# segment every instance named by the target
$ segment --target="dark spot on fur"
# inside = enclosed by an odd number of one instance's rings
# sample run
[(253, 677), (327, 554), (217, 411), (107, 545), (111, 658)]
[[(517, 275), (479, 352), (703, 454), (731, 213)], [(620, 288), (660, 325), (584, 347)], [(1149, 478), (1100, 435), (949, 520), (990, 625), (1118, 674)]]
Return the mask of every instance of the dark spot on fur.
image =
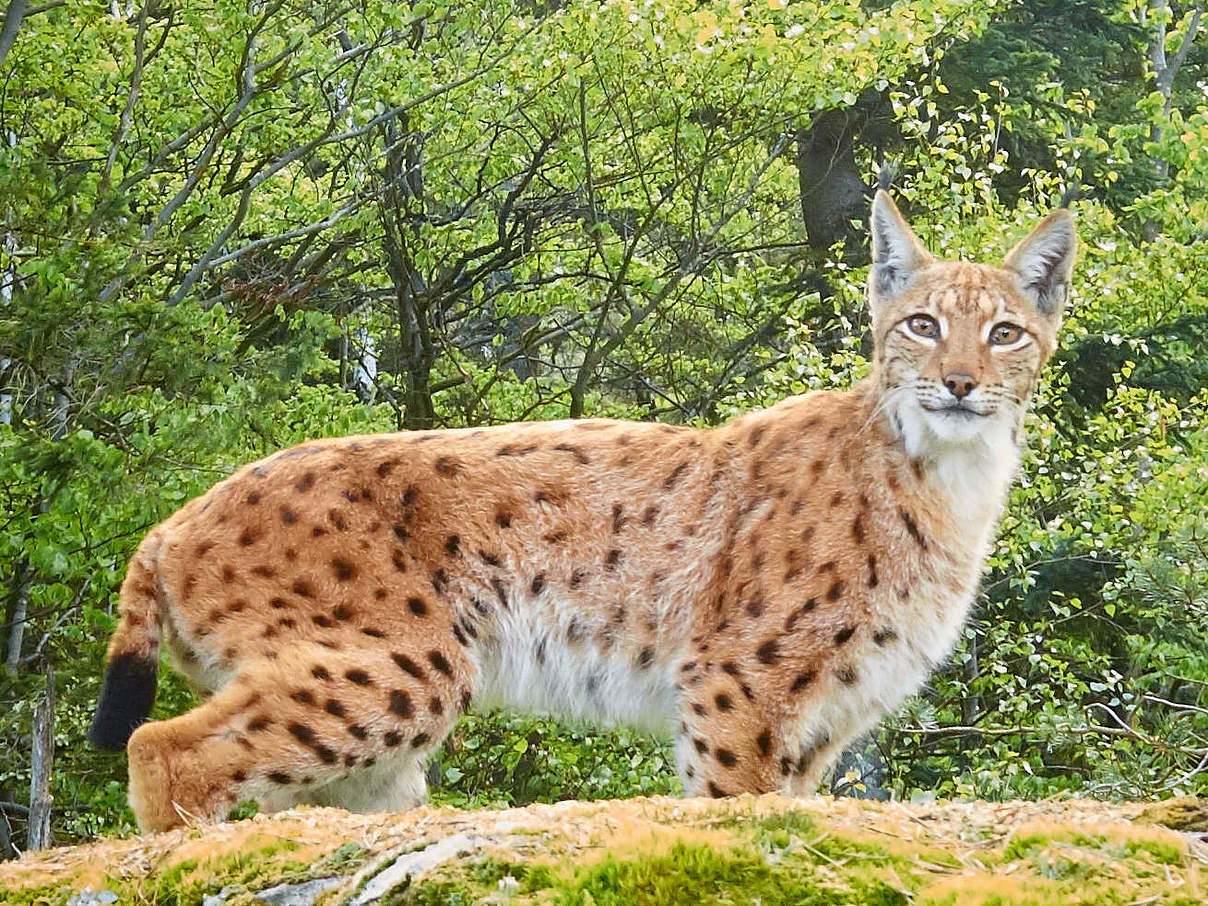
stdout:
[(681, 463), (665, 478), (663, 485), (665, 490), (670, 490), (679, 480), (688, 468), (688, 463)]
[(723, 748), (717, 748), (714, 754), (718, 761), (725, 767), (732, 767), (737, 763), (738, 759), (734, 752)]
[(302, 580), (298, 580), (293, 583), (292, 588), (293, 593), (306, 598), (313, 598), (313, 590), (309, 583)]
[(865, 538), (864, 520), (863, 513), (858, 513), (854, 519), (851, 528), (852, 535), (854, 540), (857, 545), (862, 545)]
[(654, 505), (648, 505), (645, 509), (642, 516), (642, 524), (648, 527), (652, 525), (658, 514), (659, 508)]
[(727, 712), (733, 709), (733, 705), (732, 701), (728, 695), (724, 693), (720, 693), (715, 696), (714, 701), (720, 712)]
[(920, 548), (926, 549), (926, 541), (912, 515), (904, 508), (899, 508), (899, 514), (909, 534)]
[(571, 453), (579, 463), (585, 465), (590, 463), (590, 459), (581, 448), (570, 444), (563, 443), (559, 443), (552, 448), (557, 451)]
[(762, 597), (757, 593), (745, 606), (746, 611), (751, 618), (758, 618), (763, 614), (764, 608)]
[(748, 436), (748, 446), (752, 448), (756, 447), (759, 443), (765, 431), (765, 426), (760, 425), (755, 427)]
[(509, 528), (511, 526), (512, 518), (511, 514), (504, 510), (497, 510), (495, 517), (495, 521), (498, 527), (505, 529)]
[(623, 506), (619, 503), (614, 503), (612, 509), (612, 531), (615, 535), (621, 531), (627, 519), (623, 516)]
[(249, 529), (245, 529), (241, 534), (238, 540), (241, 546), (250, 546), (258, 540), (258, 535)]
[(462, 627), (458, 624), (454, 623), (451, 627), (451, 631), (456, 641), (464, 647), (468, 647), (470, 643)]
[(386, 637), (386, 634), (382, 631), (378, 629), (369, 627), (363, 627), (359, 631), (368, 637), (378, 639), (382, 639)]
[(342, 717), (346, 716), (346, 708), (339, 700), (329, 699), (325, 704), (324, 710), (331, 715), (338, 717)]
[(327, 514), (327, 519), (337, 531), (346, 531), (347, 525), (341, 513), (334, 509), (330, 509)]
[(248, 723), (247, 728), (249, 732), (261, 732), (265, 730), (274, 723), (268, 716), (261, 715), (254, 718)]
[(760, 644), (756, 651), (756, 655), (758, 660), (765, 665), (773, 663), (779, 656), (779, 644), (776, 639), (767, 640)]
[(645, 669), (649, 668), (653, 661), (654, 653), (652, 648), (647, 647), (640, 651), (637, 658), (637, 664), (640, 669)]
[(314, 678), (321, 680), (331, 680), (331, 675), (327, 669), (320, 665), (316, 665), (311, 668), (311, 673)]
[(402, 739), (401, 734), (393, 730), (389, 730), (383, 736), (383, 742), (388, 747), (396, 747), (401, 743)]
[(416, 616), (423, 617), (427, 615), (428, 611), (428, 607), (426, 603), (423, 599), (416, 597), (410, 597), (407, 602), (408, 609)]
[(444, 704), (442, 699), (437, 696), (432, 696), (429, 702), (429, 711), (434, 715), (442, 715), (444, 711)]
[(394, 714), (404, 718), (410, 718), (413, 713), (413, 709), (410, 697), (404, 692), (400, 690), (392, 690), (390, 694), (389, 711)]
[(697, 701), (692, 704), (693, 711), (699, 716), (703, 716), (707, 714), (707, 710), (705, 706)]
[(359, 669), (350, 669), (343, 674), (349, 681), (357, 685), (365, 686), (371, 684), (371, 678), (366, 671)]
[(448, 456), (442, 456), (437, 459), (434, 466), (437, 473), (444, 477), (454, 477), (461, 472), (462, 466), (459, 460), (454, 457)]
[(506, 587), (502, 581), (496, 577), (491, 580), (492, 587), (502, 607), (506, 610), (509, 608), (509, 601)]
[(772, 739), (770, 730), (765, 728), (756, 738), (756, 743), (758, 751), (761, 757), (767, 757), (771, 754)]
[(376, 472), (379, 477), (384, 478), (388, 476), (396, 464), (396, 460), (387, 460), (379, 464), (376, 469)]
[(875, 630), (872, 637), (875, 644), (879, 646), (883, 646), (898, 639), (898, 634), (895, 629), (888, 627), (885, 627)]
[(291, 785), (293, 782), (292, 777), (288, 773), (277, 771), (272, 771), (267, 776), (271, 782), (281, 785)]
[(852, 685), (856, 683), (857, 679), (857, 674), (854, 668), (849, 665), (843, 665), (836, 670), (836, 676), (843, 685)]
[(395, 536), (401, 541), (405, 542), (410, 539), (410, 534), (404, 526), (398, 523), (392, 523), (392, 530)]
[(354, 579), (358, 572), (356, 567), (350, 561), (340, 558), (332, 558), (331, 565), (334, 573), (338, 581), (348, 581)]
[(296, 491), (303, 492), (308, 492), (313, 488), (315, 481), (315, 477), (313, 472), (306, 472), (300, 480), (296, 482), (294, 486)]
[(287, 726), (288, 732), (292, 735), (300, 742), (306, 745), (314, 745), (316, 738), (313, 729), (306, 725), (300, 724), (296, 722), (292, 722)]
[(828, 589), (826, 595), (828, 601), (835, 602), (841, 598), (843, 590), (843, 584), (842, 580), (835, 580)]
[(479, 550), (479, 556), (482, 561), (488, 565), (496, 567), (501, 566), (501, 561), (498, 555)]
[(708, 752), (708, 746), (705, 740), (698, 737), (693, 739), (693, 743), (696, 750), (699, 754), (704, 754)]
[(290, 694), (290, 698), (295, 701), (303, 704), (312, 705), (315, 703), (315, 699), (312, 693), (307, 690), (296, 690)]
[(460, 537), (455, 534), (448, 536), (445, 545), (445, 550), (448, 555), (455, 557), (460, 556)]
[(421, 748), (430, 741), (430, 736), (426, 733), (421, 732), (414, 737), (411, 743), (411, 748), (416, 749)]
[(813, 683), (816, 677), (816, 672), (813, 670), (807, 670), (797, 675), (790, 687), (790, 693), (794, 694), (798, 693)]
[(836, 646), (841, 646), (847, 643), (851, 638), (856, 630), (856, 626), (847, 626), (836, 633), (834, 639)]
[(605, 559), (605, 565), (606, 569), (610, 570), (614, 569), (622, 561), (622, 552), (618, 549), (611, 549), (608, 553)]
[(531, 580), (531, 590), (533, 594), (539, 594), (545, 588), (545, 577), (543, 573), (539, 573)]
[(877, 560), (875, 555), (869, 554), (867, 560), (868, 569), (869, 573), (866, 582), (867, 588), (876, 588), (879, 584), (879, 579), (877, 569)]
[(431, 583), (435, 592), (439, 595), (442, 595), (448, 584), (448, 578), (444, 568), (439, 568), (434, 571), (431, 579)]
[(447, 676), (452, 677), (452, 668), (446, 657), (438, 650), (433, 650), (428, 653), (428, 659), (433, 668)]
[(330, 628), (335, 624), (332, 620), (324, 615), (312, 615), (312, 622), (317, 626), (324, 628)]
[(725, 798), (731, 795), (716, 785), (713, 781), (709, 781), (707, 785), (709, 794), (712, 798)]

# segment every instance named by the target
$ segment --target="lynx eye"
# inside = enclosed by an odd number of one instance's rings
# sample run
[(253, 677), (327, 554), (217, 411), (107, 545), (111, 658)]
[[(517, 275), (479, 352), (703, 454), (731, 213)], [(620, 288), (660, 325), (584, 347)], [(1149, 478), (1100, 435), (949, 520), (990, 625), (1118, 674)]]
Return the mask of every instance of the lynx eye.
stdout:
[(1007, 322), (1003, 322), (994, 326), (990, 332), (989, 341), (991, 345), (1010, 345), (1016, 342), (1023, 336), (1024, 330), (1018, 326)]
[(938, 322), (929, 315), (918, 314), (908, 318), (906, 323), (909, 330), (916, 335), (924, 338), (935, 339), (939, 337), (940, 331)]

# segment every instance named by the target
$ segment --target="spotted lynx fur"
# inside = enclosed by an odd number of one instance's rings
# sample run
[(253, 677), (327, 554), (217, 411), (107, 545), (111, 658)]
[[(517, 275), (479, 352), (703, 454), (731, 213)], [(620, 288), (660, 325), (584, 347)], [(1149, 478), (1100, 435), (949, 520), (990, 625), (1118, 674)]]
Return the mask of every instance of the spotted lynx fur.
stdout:
[[(933, 260), (883, 192), (872, 208), (873, 263), (868, 290), (875, 349), (873, 373), (849, 392), (811, 392), (709, 431), (651, 423), (586, 420), (340, 438), (310, 442), (248, 465), (149, 532), (129, 566), (92, 739), (99, 745), (129, 750), (131, 806), (144, 830), (221, 818), (239, 800), (256, 799), (268, 810), (308, 801), (364, 810), (402, 809), (423, 799), (425, 762), (466, 708), (503, 706), (648, 727), (672, 736), (685, 792), (715, 796), (776, 790), (808, 795), (844, 745), (902, 702), (950, 652), (966, 617), (1018, 455), (1025, 408), (1054, 345), (1077, 243), (1068, 211), (1053, 212), (997, 266)], [(161, 636), (179, 669), (209, 698), (185, 715), (149, 724)]]

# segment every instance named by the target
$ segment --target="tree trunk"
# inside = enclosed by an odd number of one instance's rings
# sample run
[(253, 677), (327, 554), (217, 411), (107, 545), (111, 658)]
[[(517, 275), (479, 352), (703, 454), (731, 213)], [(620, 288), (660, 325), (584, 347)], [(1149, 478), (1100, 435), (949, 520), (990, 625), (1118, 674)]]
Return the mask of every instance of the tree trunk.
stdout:
[(802, 214), (810, 247), (819, 250), (825, 250), (837, 242), (856, 238), (850, 221), (864, 219), (867, 202), (867, 188), (860, 174), (853, 152), (853, 140), (856, 130), (857, 112), (845, 110), (827, 110), (816, 115), (808, 128), (797, 129), (796, 137), (797, 151), (796, 160), (798, 172)]
[(16, 676), (20, 669), (23, 641), (27, 618), (29, 584), (32, 578), (32, 571), (24, 561), (17, 565), (12, 593), (4, 622), (8, 628), (5, 657), (5, 670), (9, 676)]
[(405, 376), (403, 427), (408, 429), (429, 428), (435, 424), (435, 413), (430, 382), (436, 354), (430, 321), (432, 304), (423, 275), (416, 268), (407, 246), (409, 228), (407, 218), (409, 209), (423, 202), (422, 156), (417, 135), (412, 142), (401, 138), (393, 123), (387, 122), (383, 127), (383, 139), (387, 148), (384, 184), (378, 202), (384, 232), (383, 243), (386, 259), (385, 265), (395, 292), (400, 350)]
[[(1187, 30), (1173, 59), (1168, 59), (1166, 49), (1170, 11), (1168, 0), (1149, 0), (1148, 5), (1141, 8), (1142, 25), (1150, 27), (1149, 61), (1155, 77), (1155, 87), (1164, 101), (1160, 121), (1150, 125), (1150, 140), (1155, 144), (1161, 141), (1165, 127), (1169, 123), (1173, 102), (1173, 90), (1175, 78), (1186, 59), (1198, 30), (1203, 10), (1203, 3), (1196, 3)], [(1162, 158), (1154, 157), (1152, 170), (1155, 181), (1160, 185), (1169, 179), (1169, 162)], [(1143, 234), (1146, 241), (1152, 241), (1160, 234), (1161, 224), (1151, 219), (1143, 225)]]
[(46, 670), (46, 683), (43, 695), (36, 708), (33, 716), (30, 809), (26, 850), (38, 850), (48, 848), (51, 844), (51, 809), (53, 801), (50, 788), (53, 768), (54, 748), (54, 733), (55, 681), (53, 667), (48, 663)]

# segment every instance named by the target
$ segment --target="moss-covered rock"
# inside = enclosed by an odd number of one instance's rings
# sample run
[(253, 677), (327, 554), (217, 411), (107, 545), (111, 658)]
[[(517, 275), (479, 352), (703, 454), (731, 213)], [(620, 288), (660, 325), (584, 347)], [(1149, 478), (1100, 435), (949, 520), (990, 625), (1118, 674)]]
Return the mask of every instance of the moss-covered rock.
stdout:
[(804, 801), (768, 796), (722, 800), (640, 799), (599, 803), (570, 802), (509, 810), (469, 812), (429, 807), (395, 815), (360, 816), (329, 809), (304, 809), (211, 827), (35, 853), (0, 867), (0, 902), (14, 906), (98, 906), (102, 903), (186, 906), (335, 906), (455, 906), (483, 903), (616, 906), (691, 904), (796, 904), (834, 906), (1118, 904), (1141, 902), (1190, 905), (1208, 901), (1208, 884), (1199, 878), (1208, 850), (1198, 837), (1148, 823), (1144, 806), (1115, 806), (1083, 801), (922, 806), (821, 799)]

